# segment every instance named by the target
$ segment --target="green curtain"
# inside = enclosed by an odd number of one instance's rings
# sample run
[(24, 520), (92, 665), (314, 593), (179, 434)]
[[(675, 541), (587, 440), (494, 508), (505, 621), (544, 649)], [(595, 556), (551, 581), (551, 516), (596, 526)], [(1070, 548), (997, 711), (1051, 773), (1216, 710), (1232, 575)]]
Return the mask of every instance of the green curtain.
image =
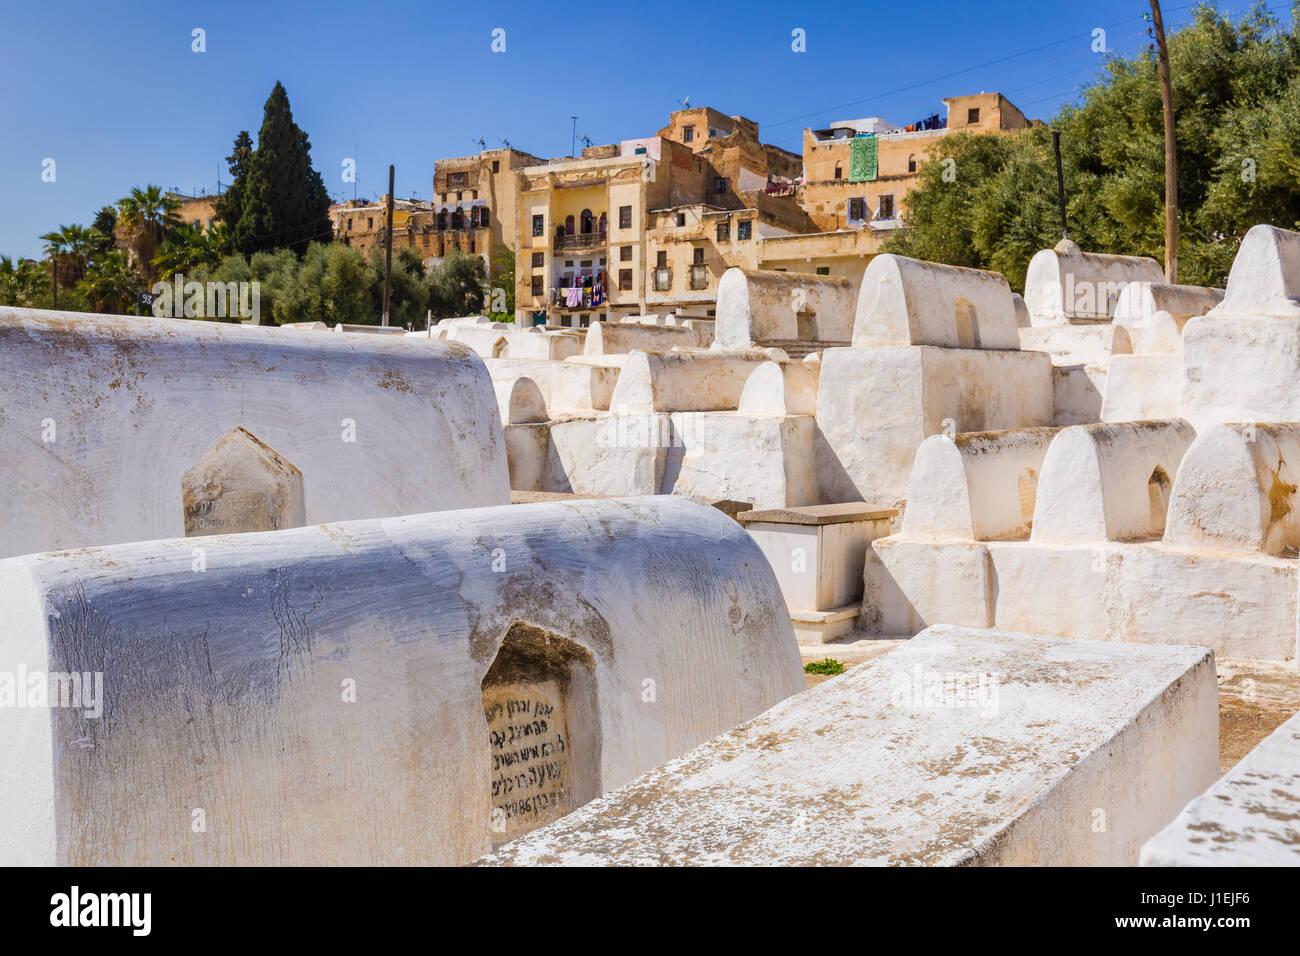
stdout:
[(850, 174), (849, 178), (851, 182), (875, 181), (878, 174), (878, 144), (875, 136), (858, 136), (852, 140), (850, 159)]

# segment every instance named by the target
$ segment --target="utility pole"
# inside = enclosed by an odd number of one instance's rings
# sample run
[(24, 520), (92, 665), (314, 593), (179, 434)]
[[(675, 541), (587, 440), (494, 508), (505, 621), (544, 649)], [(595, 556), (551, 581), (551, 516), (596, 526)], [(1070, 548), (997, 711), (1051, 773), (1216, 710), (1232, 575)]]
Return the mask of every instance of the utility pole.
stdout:
[(572, 123), (571, 146), (570, 158), (575, 158), (576, 140), (576, 122), (577, 116), (571, 116)]
[(1177, 282), (1177, 268), (1178, 214), (1176, 167), (1176, 133), (1170, 67), (1166, 40), (1159, 0), (1150, 0), (1158, 57), (1164, 124), (1165, 158), (1165, 279), (1171, 284)]
[(383, 302), (382, 326), (387, 327), (390, 323), (391, 262), (394, 213), (394, 185), (395, 167), (390, 164), (387, 204), (387, 225), (385, 239), (385, 268)]
[(1058, 199), (1061, 223), (1062, 240), (1068, 239), (1068, 232), (1066, 210), (1066, 202), (1063, 179), (1063, 169), (1060, 146), (1060, 139), (1061, 135), (1059, 130), (1052, 130), (1058, 185)]

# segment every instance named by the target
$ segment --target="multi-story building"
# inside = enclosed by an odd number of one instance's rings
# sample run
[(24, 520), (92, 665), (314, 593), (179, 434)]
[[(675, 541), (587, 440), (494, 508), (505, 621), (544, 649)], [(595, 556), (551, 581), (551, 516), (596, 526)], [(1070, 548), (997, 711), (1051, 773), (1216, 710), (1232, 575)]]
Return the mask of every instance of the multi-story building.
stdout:
[[(475, 155), (435, 161), (433, 181), (434, 200), (395, 199), (394, 204), (393, 248), (417, 248), (426, 261), (432, 263), (455, 250), (482, 258), (490, 278), (495, 278), (494, 259), (506, 249), (512, 253), (518, 240), (517, 201), (518, 169), (545, 162), (524, 152), (510, 148), (484, 151)], [(384, 244), (387, 195), (377, 204), (354, 200), (332, 206), (331, 213), (336, 238), (366, 253), (370, 247)]]
[(743, 117), (731, 117), (706, 107), (672, 112), (669, 125), (651, 137), (585, 149), (581, 158), (560, 160), (520, 170), (520, 240), (517, 273), (516, 311), (520, 319), (571, 326), (657, 311), (713, 312), (718, 279), (729, 265), (757, 263), (756, 245), (767, 235), (788, 235), (811, 227), (794, 197), (769, 195), (765, 190), (774, 179), (790, 180), (800, 174), (800, 156), (758, 141), (758, 125)]
[[(999, 92), (946, 98), (947, 118), (937, 114), (901, 128), (878, 117), (834, 122), (824, 129), (805, 129), (804, 135), (802, 203), (819, 232), (866, 229), (881, 241), (900, 224), (905, 212), (907, 193), (917, 185), (919, 165), (934, 156), (943, 138), (954, 132), (994, 132), (1023, 129), (1030, 125), (1022, 113)], [(870, 136), (874, 162), (866, 173), (853, 169), (854, 142)]]

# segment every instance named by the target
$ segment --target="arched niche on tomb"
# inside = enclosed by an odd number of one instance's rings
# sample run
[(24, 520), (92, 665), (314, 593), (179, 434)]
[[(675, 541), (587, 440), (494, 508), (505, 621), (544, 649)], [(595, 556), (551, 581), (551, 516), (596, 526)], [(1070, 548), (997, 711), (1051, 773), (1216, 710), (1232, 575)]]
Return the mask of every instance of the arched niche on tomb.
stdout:
[(974, 306), (968, 299), (960, 298), (955, 302), (955, 320), (957, 333), (958, 347), (966, 349), (976, 349), (980, 347), (980, 341), (977, 312)]
[(219, 534), (268, 531), (299, 527), (306, 525), (303, 477), (301, 471), (276, 451), (241, 426), (230, 431), (206, 452), (183, 474), (181, 490), (185, 537)]
[(564, 636), (516, 622), (509, 629), (482, 682), (482, 701), (490, 760), (488, 835), (494, 847), (559, 818), (600, 795), (601, 746), (594, 658), (586, 649)]
[(1148, 479), (1148, 495), (1151, 518), (1151, 526), (1157, 536), (1163, 535), (1165, 527), (1172, 483), (1164, 467), (1156, 466)]
[(501, 358), (508, 357), (509, 351), (509, 346), (508, 341), (503, 335), (493, 343), (491, 351), (491, 357), (496, 358)]
[(1033, 467), (1024, 467), (1019, 472), (1017, 486), (1020, 513), (1026, 527), (1032, 528), (1033, 515), (1036, 504), (1036, 491), (1038, 480), (1038, 473)]

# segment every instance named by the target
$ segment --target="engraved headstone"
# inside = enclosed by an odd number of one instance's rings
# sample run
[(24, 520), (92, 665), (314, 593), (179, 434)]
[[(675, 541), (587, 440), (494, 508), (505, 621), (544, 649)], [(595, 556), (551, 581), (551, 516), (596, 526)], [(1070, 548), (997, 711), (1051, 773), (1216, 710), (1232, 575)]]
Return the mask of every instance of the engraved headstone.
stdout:
[(238, 426), (227, 434), (192, 466), (182, 478), (185, 535), (189, 537), (219, 534), (277, 530), (306, 525), (302, 474), (297, 468), (247, 430)]
[(496, 846), (565, 815), (577, 806), (572, 779), (572, 742), (568, 731), (566, 698), (557, 680), (492, 685), (483, 689), (483, 705), (489, 733), (491, 765), (492, 842)]

